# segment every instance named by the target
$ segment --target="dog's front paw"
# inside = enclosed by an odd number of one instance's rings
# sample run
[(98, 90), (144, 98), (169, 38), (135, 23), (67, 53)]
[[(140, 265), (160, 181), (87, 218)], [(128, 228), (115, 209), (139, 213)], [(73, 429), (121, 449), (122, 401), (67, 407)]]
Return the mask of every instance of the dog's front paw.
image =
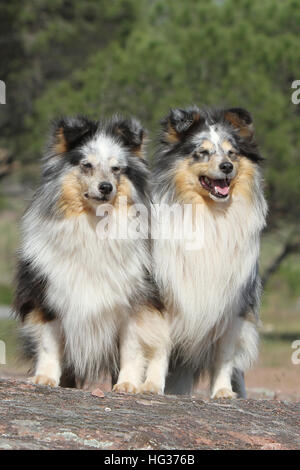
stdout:
[(37, 375), (32, 377), (31, 377), (27, 380), (31, 383), (39, 385), (44, 385), (46, 386), (57, 387), (59, 382), (54, 379), (44, 375)]
[(214, 399), (218, 399), (223, 398), (232, 399), (237, 398), (237, 394), (231, 390), (226, 388), (224, 388), (217, 390), (212, 397)]
[(161, 386), (154, 383), (155, 382), (150, 381), (146, 381), (139, 387), (138, 392), (142, 394), (148, 394), (146, 393), (155, 394), (163, 394), (163, 391)]
[(129, 382), (121, 382), (123, 383), (118, 383), (114, 385), (113, 390), (113, 392), (120, 393), (131, 393), (135, 394), (138, 393), (138, 390), (136, 386)]

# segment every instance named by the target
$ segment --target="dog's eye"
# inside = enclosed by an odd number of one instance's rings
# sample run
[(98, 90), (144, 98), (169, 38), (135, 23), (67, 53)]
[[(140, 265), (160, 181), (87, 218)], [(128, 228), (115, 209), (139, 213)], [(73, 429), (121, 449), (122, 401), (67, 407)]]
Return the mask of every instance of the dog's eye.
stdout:
[(231, 151), (231, 149), (228, 153), (229, 158), (234, 159), (236, 159), (237, 155), (238, 154), (234, 151)]
[(92, 164), (88, 162), (85, 162), (81, 164), (84, 169), (89, 170), (87, 169), (92, 169)]
[(113, 173), (119, 173), (121, 170), (121, 168), (117, 166), (114, 166), (110, 169), (112, 169)]
[(193, 156), (196, 161), (202, 158), (204, 158), (208, 156), (209, 156), (209, 151), (205, 149), (200, 149), (195, 152)]

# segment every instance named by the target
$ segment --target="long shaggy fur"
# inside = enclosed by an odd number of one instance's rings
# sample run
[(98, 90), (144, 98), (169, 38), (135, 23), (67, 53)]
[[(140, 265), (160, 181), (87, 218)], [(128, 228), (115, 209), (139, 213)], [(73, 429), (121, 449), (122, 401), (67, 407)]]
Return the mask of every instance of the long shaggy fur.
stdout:
[[(262, 159), (253, 136), (252, 119), (248, 112), (239, 108), (227, 110), (203, 110), (193, 107), (185, 110), (173, 110), (164, 120), (160, 146), (156, 156), (153, 184), (154, 199), (156, 203), (169, 205), (178, 204), (191, 204), (196, 212), (199, 240), (203, 242), (199, 249), (187, 250), (186, 239), (176, 240), (155, 240), (153, 248), (154, 275), (160, 289), (161, 297), (170, 315), (170, 320), (173, 349), (166, 389), (169, 393), (188, 393), (201, 372), (210, 372), (213, 389), (215, 368), (222, 367), (222, 361), (230, 361), (226, 356), (231, 343), (234, 352), (230, 353), (232, 383), (243, 380), (241, 372), (249, 368), (257, 354), (257, 337), (256, 326), (260, 294), (260, 281), (258, 273), (260, 234), (264, 226), (267, 208), (263, 193), (261, 172), (259, 164)], [(235, 175), (230, 184), (230, 194), (224, 202), (211, 195), (201, 186), (199, 178), (203, 175), (216, 173), (220, 168), (213, 167), (214, 161), (231, 161), (222, 146), (224, 141), (224, 148), (232, 146), (235, 153), (233, 163)], [(208, 150), (203, 151), (199, 148), (206, 145)], [(166, 220), (167, 216), (161, 216), (161, 221)], [(236, 390), (244, 387), (234, 385)]]
[[(42, 180), (30, 206), (22, 219), (22, 242), (19, 254), (14, 307), (17, 315), (22, 321), (22, 334), (28, 355), (35, 358), (36, 373), (54, 380), (37, 379), (38, 383), (56, 384), (65, 371), (73, 371), (71, 375), (82, 381), (98, 379), (100, 373), (110, 371), (116, 378), (119, 368), (119, 341), (120, 333), (135, 315), (146, 310), (160, 319), (162, 307), (151, 276), (151, 264), (148, 239), (103, 239), (98, 236), (97, 225), (101, 219), (95, 213), (103, 202), (109, 202), (113, 208), (111, 217), (117, 219), (121, 195), (127, 197), (128, 205), (143, 204), (149, 207), (148, 168), (143, 156), (144, 131), (137, 120), (116, 117), (109, 121), (94, 122), (80, 116), (75, 118), (60, 119), (54, 123), (49, 143), (43, 161)], [(99, 191), (99, 185), (103, 180), (111, 183), (112, 191), (106, 198)], [(150, 331), (150, 336), (157, 338), (155, 331)], [(144, 340), (147, 345), (147, 331)]]

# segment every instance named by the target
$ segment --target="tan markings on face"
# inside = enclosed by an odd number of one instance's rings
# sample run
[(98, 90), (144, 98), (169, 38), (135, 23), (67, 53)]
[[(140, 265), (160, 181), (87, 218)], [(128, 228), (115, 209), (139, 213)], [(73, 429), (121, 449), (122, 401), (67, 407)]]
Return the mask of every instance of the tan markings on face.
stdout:
[(214, 145), (210, 140), (206, 139), (205, 138), (202, 142), (201, 147), (201, 149), (204, 149), (209, 151), (213, 151), (214, 149)]
[[(203, 202), (211, 204), (215, 202), (209, 196), (209, 192), (203, 188), (199, 181), (199, 176), (205, 176), (212, 177), (212, 172), (216, 170), (220, 162), (212, 155), (208, 162), (195, 161), (192, 157), (187, 158), (179, 163), (176, 167), (174, 174), (174, 179), (177, 197), (181, 202), (194, 204)], [(255, 164), (245, 157), (237, 155), (233, 164), (237, 173), (230, 183), (230, 193), (238, 195), (242, 195), (247, 201), (251, 202), (252, 200), (255, 171)], [(231, 143), (224, 141), (225, 147), (229, 144)]]
[(123, 207), (124, 205), (125, 199), (126, 197), (126, 203), (127, 207), (131, 206), (133, 202), (132, 199), (132, 189), (131, 184), (127, 177), (125, 175), (121, 175), (117, 191), (117, 194), (113, 203), (116, 208)]
[(67, 150), (67, 143), (63, 132), (63, 128), (60, 128), (57, 133), (56, 140), (57, 138), (54, 148), (56, 154), (61, 154), (66, 152)]
[(237, 175), (234, 179), (231, 184), (232, 190), (231, 188), (232, 194), (238, 195), (242, 195), (247, 201), (251, 202), (253, 194), (253, 188), (255, 172), (255, 164), (245, 157), (239, 157)]
[(26, 316), (25, 323), (27, 324), (36, 325), (40, 325), (48, 322), (50, 320), (45, 319), (45, 317), (40, 309), (34, 309)]
[(62, 185), (62, 192), (61, 197), (58, 204), (59, 210), (63, 213), (66, 218), (75, 217), (79, 216), (85, 212), (90, 212), (91, 210), (87, 204), (84, 198), (84, 191), (80, 183), (78, 175), (78, 168), (68, 174), (65, 178)]
[(198, 177), (202, 170), (204, 172), (208, 165), (207, 163), (194, 163), (192, 156), (180, 162), (177, 166), (175, 170), (174, 178), (176, 191), (176, 195), (181, 202), (193, 204), (203, 203), (203, 197), (208, 196), (207, 191), (204, 190), (200, 184)]
[(225, 153), (229, 152), (230, 151), (234, 150), (232, 145), (228, 140), (224, 140), (221, 145), (221, 146)]

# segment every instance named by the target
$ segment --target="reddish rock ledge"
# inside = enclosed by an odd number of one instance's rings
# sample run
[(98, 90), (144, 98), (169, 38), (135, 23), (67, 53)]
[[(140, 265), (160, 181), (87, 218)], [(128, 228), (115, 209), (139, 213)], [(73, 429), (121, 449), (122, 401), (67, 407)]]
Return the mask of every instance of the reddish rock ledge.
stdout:
[(0, 379), (0, 449), (104, 449), (108, 450), (125, 449), (255, 449), (300, 449), (300, 403), (263, 400), (228, 400), (204, 401), (196, 396), (190, 397), (131, 395), (120, 395), (108, 393), (103, 396), (93, 396), (90, 392), (60, 388), (54, 389), (42, 386), (36, 386), (14, 380)]

